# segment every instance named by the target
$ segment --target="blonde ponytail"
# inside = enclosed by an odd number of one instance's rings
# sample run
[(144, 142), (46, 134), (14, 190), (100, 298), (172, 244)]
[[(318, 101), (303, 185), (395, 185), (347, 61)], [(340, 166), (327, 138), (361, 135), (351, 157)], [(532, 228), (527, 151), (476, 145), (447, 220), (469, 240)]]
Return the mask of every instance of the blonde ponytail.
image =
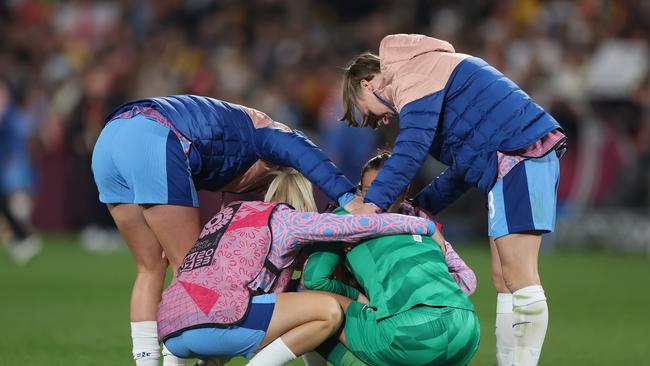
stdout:
[(264, 198), (264, 202), (281, 202), (286, 203), (294, 207), (296, 211), (307, 212), (317, 212), (315, 201), (313, 195), (312, 184), (304, 176), (294, 169), (290, 168), (284, 168), (272, 173), (276, 176), (270, 184), (268, 189)]

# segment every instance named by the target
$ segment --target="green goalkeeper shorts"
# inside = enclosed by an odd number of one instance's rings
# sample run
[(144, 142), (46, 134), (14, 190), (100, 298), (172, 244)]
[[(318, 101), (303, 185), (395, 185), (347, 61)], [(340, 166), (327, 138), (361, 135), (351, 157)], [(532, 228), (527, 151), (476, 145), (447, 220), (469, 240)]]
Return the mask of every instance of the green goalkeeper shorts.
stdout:
[(357, 302), (352, 302), (347, 311), (344, 331), (350, 350), (360, 359), (369, 365), (404, 366), (437, 365), (467, 365), (478, 349), (480, 337), (479, 320), (473, 311), (447, 307), (418, 306), (387, 318), (377, 321), (374, 310)]

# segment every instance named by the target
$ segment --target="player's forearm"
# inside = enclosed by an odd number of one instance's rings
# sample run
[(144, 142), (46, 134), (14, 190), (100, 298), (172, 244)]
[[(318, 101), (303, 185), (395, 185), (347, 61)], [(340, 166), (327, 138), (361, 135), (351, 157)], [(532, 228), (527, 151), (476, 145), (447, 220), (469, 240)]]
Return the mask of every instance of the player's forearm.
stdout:
[(351, 299), (356, 300), (359, 294), (358, 290), (338, 280), (333, 279), (329, 278), (322, 278), (318, 279), (313, 279), (309, 281), (305, 280), (304, 285), (306, 289), (313, 290), (324, 291), (344, 296)]
[(359, 291), (354, 288), (339, 281), (331, 278), (334, 270), (340, 261), (340, 256), (332, 252), (315, 252), (310, 256), (305, 265), (303, 273), (303, 284), (306, 289), (325, 291), (341, 295), (353, 299), (358, 297)]
[(475, 292), (477, 285), (477, 279), (475, 274), (472, 270), (457, 253), (447, 241), (446, 244), (445, 258), (450, 273), (463, 292), (469, 295), (473, 294)]
[(406, 234), (432, 235), (436, 228), (425, 219), (396, 214), (364, 215), (351, 215), (321, 214), (305, 212), (298, 212), (288, 209), (276, 210), (272, 218), (272, 224), (277, 223), (285, 228), (277, 230), (281, 233), (287, 233), (298, 244), (323, 241), (328, 242), (338, 241), (355, 242), (367, 238), (385, 235)]

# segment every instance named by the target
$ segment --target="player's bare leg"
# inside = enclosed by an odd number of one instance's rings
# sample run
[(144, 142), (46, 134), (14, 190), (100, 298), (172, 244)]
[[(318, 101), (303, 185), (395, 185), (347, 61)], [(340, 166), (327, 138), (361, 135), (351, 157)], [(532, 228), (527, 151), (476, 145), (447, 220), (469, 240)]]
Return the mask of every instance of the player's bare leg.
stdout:
[(512, 326), (513, 320), (512, 295), (507, 287), (503, 278), (501, 263), (495, 242), (493, 238), (489, 237), (492, 267), (492, 279), (493, 285), (497, 293), (496, 317), (495, 326), (496, 347), (495, 358), (495, 366), (511, 366), (513, 362), (515, 343)]
[(151, 228), (146, 224), (141, 206), (132, 204), (108, 205), (108, 208), (121, 234), (125, 240), (133, 256), (136, 267), (136, 276), (132, 290), (130, 310), (130, 315), (133, 345), (133, 356), (137, 366), (144, 366), (157, 365), (160, 358), (160, 347), (158, 343), (156, 317), (157, 306), (160, 301), (164, 279), (167, 267), (167, 261), (163, 257), (163, 250)]
[(501, 265), (501, 272), (506, 287), (512, 293), (513, 311), (513, 322), (512, 326), (515, 343), (514, 355), (512, 365), (523, 366), (536, 365), (539, 359), (548, 324), (548, 309), (545, 295), (541, 283), (538, 271), (538, 255), (541, 242), (541, 235), (535, 232), (510, 234), (494, 240)]

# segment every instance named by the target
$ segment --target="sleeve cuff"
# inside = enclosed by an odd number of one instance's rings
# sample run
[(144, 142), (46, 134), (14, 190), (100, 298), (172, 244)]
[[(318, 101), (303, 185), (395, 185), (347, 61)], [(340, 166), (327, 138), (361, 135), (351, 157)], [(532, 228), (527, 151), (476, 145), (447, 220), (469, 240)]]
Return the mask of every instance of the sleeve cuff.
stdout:
[(351, 192), (346, 192), (338, 198), (338, 201), (339, 207), (343, 207), (353, 200), (355, 196), (355, 194)]
[(428, 220), (427, 221), (427, 235), (430, 236), (434, 235), (436, 232), (437, 228), (435, 224), (432, 221)]
[(353, 287), (352, 286), (346, 285), (347, 287), (347, 297), (351, 299), (356, 301), (357, 297), (358, 298), (360, 291)]

